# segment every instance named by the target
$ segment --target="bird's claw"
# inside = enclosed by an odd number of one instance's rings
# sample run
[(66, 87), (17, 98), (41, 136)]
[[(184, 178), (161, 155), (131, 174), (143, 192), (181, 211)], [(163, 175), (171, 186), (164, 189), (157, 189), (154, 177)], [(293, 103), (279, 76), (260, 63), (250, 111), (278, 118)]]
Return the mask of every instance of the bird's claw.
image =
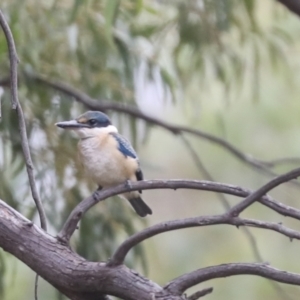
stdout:
[(131, 181), (130, 180), (126, 180), (125, 185), (127, 188), (131, 189), (132, 188)]

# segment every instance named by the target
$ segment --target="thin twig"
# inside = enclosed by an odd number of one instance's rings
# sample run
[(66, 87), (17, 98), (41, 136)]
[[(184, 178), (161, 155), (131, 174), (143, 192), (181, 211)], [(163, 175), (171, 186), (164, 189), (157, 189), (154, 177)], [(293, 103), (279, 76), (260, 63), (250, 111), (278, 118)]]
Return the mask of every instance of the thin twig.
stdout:
[(300, 167), (289, 172), (279, 176), (270, 181), (254, 192), (250, 195), (246, 197), (246, 199), (236, 205), (229, 210), (228, 213), (229, 214), (233, 216), (237, 216), (244, 210), (271, 190), (283, 183), (291, 180), (296, 178), (300, 176)]
[(12, 100), (12, 108), (15, 109), (17, 108), (18, 98), (18, 93), (17, 89), (18, 83), (17, 84), (18, 76), (17, 71), (19, 60), (17, 54), (13, 37), (10, 29), (1, 10), (0, 11), (0, 24), (2, 28), (6, 38), (9, 52), (10, 68), (10, 81)]
[[(183, 142), (193, 159), (199, 171), (203, 174), (204, 178), (205, 179), (211, 181), (215, 181), (213, 177), (207, 169), (197, 153), (187, 138), (183, 135), (181, 135), (181, 138)], [(216, 194), (220, 201), (226, 211), (230, 209), (231, 207), (229, 202), (224, 195), (220, 193), (216, 193)]]
[[(37, 208), (39, 214), (41, 226), (46, 232), (47, 230), (46, 215), (37, 189), (34, 174), (34, 169), (31, 157), (29, 145), (27, 136), (25, 120), (22, 108), (19, 101), (18, 96), (18, 76), (17, 69), (19, 61), (16, 50), (14, 39), (10, 29), (1, 10), (0, 11), (0, 24), (4, 32), (7, 41), (10, 63), (10, 73), (11, 95), (12, 109), (16, 110), (18, 117), (19, 128), (21, 139), (22, 148), (25, 160), (27, 173), (28, 174), (29, 182), (33, 199)], [(38, 273), (35, 279), (35, 284), (34, 295), (36, 300), (38, 299), (37, 291), (38, 283)]]
[(300, 2), (297, 0), (276, 0), (282, 4), (291, 11), (297, 15), (300, 16)]
[(24, 156), (32, 194), (34, 200), (40, 217), (41, 226), (46, 232), (47, 228), (46, 221), (46, 216), (39, 195), (36, 185), (34, 174), (34, 170), (29, 147), (27, 135), (24, 115), (18, 97), (17, 69), (18, 61), (14, 40), (10, 29), (7, 23), (1, 10), (0, 11), (0, 24), (5, 34), (7, 41), (9, 51), (11, 74), (10, 82), (11, 84), (12, 106), (17, 112), (19, 124), (19, 129), (21, 137), (21, 142)]
[[(205, 179), (212, 181), (216, 181), (207, 169), (192, 145), (187, 138), (183, 135), (181, 135), (183, 142), (187, 148), (193, 158), (196, 165), (199, 170), (205, 177)], [(264, 260), (260, 252), (256, 239), (254, 235), (248, 227), (242, 227), (242, 230), (245, 234), (250, 244), (250, 246), (253, 252), (254, 256), (258, 262), (263, 262)], [(279, 283), (273, 281), (269, 281), (275, 290), (282, 295), (283, 299), (289, 300), (290, 298), (279, 284)], [(216, 195), (220, 200), (226, 211), (231, 208), (230, 204), (226, 197), (221, 193), (216, 193)], [(287, 162), (288, 158), (272, 162), (268, 162), (269, 164), (273, 163), (272, 167), (277, 164)]]
[(300, 157), (284, 157), (282, 158), (275, 159), (273, 160), (265, 161), (265, 164), (271, 168), (279, 166), (285, 164), (283, 165), (290, 164), (295, 165), (300, 165)]
[(178, 277), (165, 286), (165, 289), (175, 295), (180, 295), (189, 288), (195, 285), (212, 279), (232, 276), (239, 275), (254, 275), (274, 280), (278, 282), (295, 285), (300, 285), (300, 274), (293, 273), (289, 272), (281, 271), (268, 265), (264, 263), (232, 263), (226, 264), (199, 269), (193, 272), (188, 273)]
[(213, 288), (207, 288), (205, 289), (204, 289), (200, 291), (198, 291), (187, 298), (187, 300), (197, 300), (202, 297), (206, 296), (206, 295), (211, 293), (213, 292)]
[(240, 218), (238, 217), (233, 217), (226, 214), (221, 215), (207, 216), (202, 216), (198, 217), (179, 220), (168, 221), (157, 224), (147, 228), (133, 235), (123, 242), (118, 248), (112, 256), (110, 262), (107, 264), (110, 266), (115, 266), (119, 265), (123, 263), (126, 256), (131, 249), (138, 244), (147, 239), (156, 235), (166, 232), (181, 229), (195, 227), (199, 227), (215, 225), (232, 225), (237, 227), (244, 226), (266, 229), (278, 232), (292, 239), (296, 239), (300, 240), (300, 232), (286, 227), (281, 224), (270, 222), (266, 222), (258, 220)]
[[(42, 75), (32, 73), (28, 74), (25, 73), (28, 79), (34, 80), (65, 94), (86, 106), (88, 108), (92, 110), (97, 110), (104, 111), (111, 110), (127, 114), (131, 116), (145, 121), (152, 125), (158, 126), (165, 129), (174, 134), (177, 135), (184, 133), (188, 133), (201, 138), (219, 146), (226, 150), (241, 161), (247, 164), (269, 176), (276, 176), (279, 175), (269, 169), (275, 166), (275, 162), (271, 165), (267, 162), (255, 158), (250, 155), (244, 153), (227, 141), (221, 138), (197, 129), (193, 129), (185, 126), (177, 126), (147, 115), (134, 106), (122, 103), (100, 99), (95, 99), (67, 84), (49, 79)], [(7, 77), (0, 80), (0, 85), (7, 86)], [(293, 181), (289, 183), (299, 187), (300, 183)]]
[[(209, 180), (210, 181), (215, 181), (215, 180), (211, 174), (207, 169), (192, 145), (187, 138), (183, 135), (181, 135), (181, 137), (187, 149), (190, 153), (199, 171), (204, 175), (205, 179)], [(254, 236), (248, 227), (244, 227), (243, 230), (249, 242), (255, 257), (258, 261), (262, 262), (263, 260), (262, 256), (258, 248), (256, 240)], [(220, 200), (223, 206), (226, 211), (230, 209), (231, 207), (229, 202), (223, 193), (216, 193), (216, 195)]]
[(193, 129), (188, 127), (173, 125), (146, 114), (135, 107), (127, 104), (101, 99), (95, 99), (84, 93), (67, 84), (46, 78), (47, 77), (37, 74), (27, 74), (28, 78), (35, 80), (67, 95), (73, 98), (87, 107), (93, 110), (97, 110), (104, 111), (111, 110), (125, 113), (133, 117), (141, 119), (153, 125), (159, 126), (175, 134), (180, 134), (184, 132), (200, 137), (210, 142), (221, 146), (233, 155), (240, 159), (242, 161), (256, 168), (264, 171), (269, 175), (275, 176), (273, 175), (275, 174), (266, 167), (263, 161), (253, 158), (251, 155), (245, 154), (228, 142), (221, 138), (197, 129)]
[(39, 276), (37, 273), (35, 276), (34, 294), (34, 299), (37, 300), (38, 300), (38, 282)]

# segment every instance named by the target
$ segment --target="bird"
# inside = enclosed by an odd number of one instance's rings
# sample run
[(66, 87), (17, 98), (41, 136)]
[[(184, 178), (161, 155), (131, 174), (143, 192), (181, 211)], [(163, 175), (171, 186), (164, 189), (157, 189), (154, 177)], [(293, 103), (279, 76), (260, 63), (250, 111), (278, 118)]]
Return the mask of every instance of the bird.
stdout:
[[(105, 113), (98, 111), (88, 111), (73, 120), (58, 122), (55, 125), (61, 128), (74, 131), (79, 138), (78, 147), (79, 153), (79, 157), (84, 167), (88, 177), (97, 184), (99, 189), (115, 186), (119, 184), (124, 183), (130, 186), (130, 181), (138, 181), (143, 180), (143, 175), (137, 154), (130, 143), (125, 137), (118, 133), (118, 129), (113, 125), (110, 119)], [(132, 191), (119, 195), (128, 200), (138, 215), (142, 217), (152, 214), (152, 210), (141, 198), (141, 191)]]

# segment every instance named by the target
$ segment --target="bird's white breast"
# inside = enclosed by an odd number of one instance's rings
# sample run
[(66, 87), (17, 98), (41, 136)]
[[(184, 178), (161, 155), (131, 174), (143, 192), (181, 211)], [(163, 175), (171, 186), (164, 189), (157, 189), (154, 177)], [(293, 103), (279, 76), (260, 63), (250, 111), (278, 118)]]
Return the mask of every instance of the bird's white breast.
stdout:
[(98, 185), (105, 187), (115, 185), (126, 181), (127, 180), (135, 180), (135, 173), (138, 167), (138, 161), (130, 157), (125, 157), (118, 149), (117, 141), (112, 137), (108, 133), (82, 139), (79, 143), (79, 149), (81, 158), (88, 176), (92, 178)]

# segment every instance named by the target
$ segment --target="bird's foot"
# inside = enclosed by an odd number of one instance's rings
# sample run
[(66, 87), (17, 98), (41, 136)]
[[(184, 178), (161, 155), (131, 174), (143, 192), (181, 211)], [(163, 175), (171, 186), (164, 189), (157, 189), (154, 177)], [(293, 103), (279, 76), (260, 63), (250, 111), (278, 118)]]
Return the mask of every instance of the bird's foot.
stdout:
[(129, 189), (133, 188), (132, 187), (131, 181), (130, 180), (126, 180), (125, 182), (125, 186)]
[(97, 202), (98, 200), (98, 193), (100, 193), (103, 188), (104, 187), (98, 186), (98, 188), (93, 194), (93, 200)]

